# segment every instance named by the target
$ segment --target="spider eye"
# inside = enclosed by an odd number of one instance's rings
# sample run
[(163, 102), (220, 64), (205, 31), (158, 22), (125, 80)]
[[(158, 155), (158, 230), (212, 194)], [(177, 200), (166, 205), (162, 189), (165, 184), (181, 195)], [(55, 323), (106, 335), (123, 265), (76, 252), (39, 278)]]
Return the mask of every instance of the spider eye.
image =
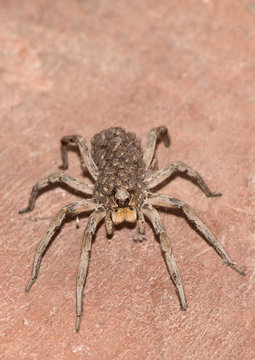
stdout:
[(120, 205), (120, 201), (121, 200), (117, 199), (116, 202), (119, 207)]
[(125, 206), (128, 206), (129, 202), (129, 198), (126, 198), (125, 201)]

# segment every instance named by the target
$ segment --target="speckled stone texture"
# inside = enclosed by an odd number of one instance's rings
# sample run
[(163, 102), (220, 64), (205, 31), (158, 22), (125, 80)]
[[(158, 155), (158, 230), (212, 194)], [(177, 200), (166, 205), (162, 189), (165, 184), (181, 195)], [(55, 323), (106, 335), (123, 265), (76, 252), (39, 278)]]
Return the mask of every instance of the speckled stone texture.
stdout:
[[(254, 143), (255, 131), (255, 2), (228, 0), (155, 1), (57, 0), (9, 0), (0, 2), (0, 165), (0, 234), (1, 247), (0, 256), (0, 360), (40, 359), (147, 360), (255, 360), (255, 354), (255, 147)], [(104, 226), (99, 227), (93, 247), (84, 300), (84, 314), (79, 335), (75, 333), (75, 284), (83, 230), (87, 222), (86, 215), (80, 219), (80, 228), (76, 229), (74, 220), (67, 222), (52, 243), (43, 260), (39, 277), (28, 295), (23, 292), (29, 278), (36, 245), (46, 231), (51, 218), (58, 209), (77, 198), (76, 194), (55, 186), (40, 195), (33, 213), (18, 215), (18, 211), (26, 206), (32, 185), (57, 169), (60, 164), (60, 139), (65, 135), (80, 134), (90, 141), (97, 132), (111, 126), (119, 126), (136, 133), (145, 145), (148, 130), (159, 125), (167, 125), (171, 136), (171, 147), (167, 148), (160, 144), (157, 153), (159, 168), (174, 160), (181, 160), (200, 172), (213, 191), (222, 191), (223, 197), (209, 199), (190, 181), (177, 176), (158, 191), (188, 202), (224, 245), (228, 252), (246, 272), (245, 278), (223, 265), (220, 258), (182, 217), (161, 210), (161, 217), (173, 244), (173, 250), (182, 275), (189, 307), (185, 313), (181, 311), (174, 287), (170, 279), (156, 239), (150, 226), (146, 225), (146, 239), (141, 243), (134, 242), (138, 229), (125, 227), (115, 232), (111, 240), (106, 237)], [(71, 150), (69, 174), (83, 178), (77, 151)]]

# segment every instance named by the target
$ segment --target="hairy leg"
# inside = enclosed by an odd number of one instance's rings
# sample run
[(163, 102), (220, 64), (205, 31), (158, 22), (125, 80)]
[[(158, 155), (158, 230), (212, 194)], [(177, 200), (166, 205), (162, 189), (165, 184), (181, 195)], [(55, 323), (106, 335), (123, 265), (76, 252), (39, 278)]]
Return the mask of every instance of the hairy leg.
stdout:
[(38, 275), (42, 258), (47, 247), (57, 230), (61, 225), (66, 216), (70, 214), (75, 215), (84, 212), (94, 210), (96, 204), (91, 200), (81, 200), (68, 205), (64, 207), (56, 213), (52, 220), (48, 230), (45, 235), (39, 243), (36, 249), (32, 271), (31, 278), (26, 287), (25, 291), (28, 292), (36, 280)]
[(146, 168), (147, 171), (152, 161), (155, 151), (157, 141), (160, 136), (164, 136), (164, 142), (165, 146), (169, 146), (170, 142), (167, 128), (164, 126), (159, 126), (161, 127), (153, 128), (148, 134), (147, 143), (145, 153), (143, 158)]
[(176, 287), (180, 302), (182, 310), (187, 310), (187, 305), (183, 286), (180, 273), (176, 264), (172, 251), (171, 244), (165, 229), (160, 219), (157, 211), (151, 205), (147, 204), (142, 209), (142, 210), (146, 217), (150, 220), (157, 235), (159, 235), (162, 251), (164, 255), (168, 270), (170, 274), (171, 278), (173, 282)]
[(221, 196), (221, 193), (213, 193), (209, 188), (203, 179), (199, 174), (199, 173), (180, 161), (176, 161), (176, 162), (171, 163), (166, 166), (162, 169), (156, 172), (146, 179), (145, 178), (145, 183), (149, 189), (150, 189), (158, 185), (171, 176), (171, 175), (181, 173), (186, 175), (194, 181), (200, 188), (205, 194), (208, 197), (214, 197)]
[(96, 209), (90, 216), (84, 233), (83, 240), (81, 254), (78, 272), (77, 277), (76, 302), (76, 332), (79, 332), (82, 313), (83, 303), (82, 301), (83, 297), (83, 291), (88, 269), (90, 255), (92, 238), (96, 230), (98, 223), (104, 218), (105, 214), (105, 209)]
[(109, 209), (106, 213), (105, 218), (105, 227), (107, 235), (110, 236), (113, 234), (114, 228), (113, 222), (111, 216), (111, 212)]
[(63, 173), (57, 172), (59, 173), (54, 173), (50, 175), (46, 178), (34, 185), (30, 196), (29, 202), (27, 207), (19, 211), (20, 214), (31, 211), (34, 209), (36, 199), (38, 192), (46, 187), (50, 184), (57, 183), (55, 182), (63, 183), (67, 185), (72, 189), (82, 192), (82, 193), (92, 195), (93, 193), (94, 186), (81, 181), (65, 173)]
[(138, 224), (138, 230), (139, 234), (143, 235), (145, 232), (145, 221), (143, 213), (140, 208), (137, 208)]
[(151, 194), (148, 200), (152, 205), (161, 206), (180, 209), (192, 223), (194, 223), (199, 232), (205, 237), (208, 242), (216, 251), (221, 257), (226, 264), (242, 275), (246, 275), (245, 274), (230, 257), (225, 250), (221, 244), (213, 234), (206, 226), (198, 217), (194, 210), (187, 204), (181, 200), (175, 199), (165, 195)]
[(80, 152), (83, 164), (83, 166), (87, 167), (88, 170), (94, 179), (96, 180), (98, 175), (98, 170), (93, 160), (90, 152), (88, 148), (86, 140), (82, 136), (78, 135), (74, 135), (70, 136), (66, 136), (61, 139), (61, 152), (63, 164), (59, 167), (65, 171), (68, 167), (67, 146), (70, 143), (75, 143), (78, 145)]

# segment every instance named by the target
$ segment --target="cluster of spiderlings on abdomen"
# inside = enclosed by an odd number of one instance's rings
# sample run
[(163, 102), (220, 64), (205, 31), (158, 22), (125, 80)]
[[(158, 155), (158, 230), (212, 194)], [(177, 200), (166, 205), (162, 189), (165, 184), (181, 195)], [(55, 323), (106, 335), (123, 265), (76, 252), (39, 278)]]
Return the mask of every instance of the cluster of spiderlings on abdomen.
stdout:
[(95, 185), (95, 191), (94, 196), (104, 202), (107, 197), (114, 194), (115, 189), (122, 187), (130, 192), (140, 192), (142, 185), (142, 179), (144, 174), (145, 168), (141, 146), (141, 141), (133, 132), (127, 132), (121, 128), (115, 127), (99, 133), (92, 139), (92, 156), (94, 161), (98, 168), (99, 175)]

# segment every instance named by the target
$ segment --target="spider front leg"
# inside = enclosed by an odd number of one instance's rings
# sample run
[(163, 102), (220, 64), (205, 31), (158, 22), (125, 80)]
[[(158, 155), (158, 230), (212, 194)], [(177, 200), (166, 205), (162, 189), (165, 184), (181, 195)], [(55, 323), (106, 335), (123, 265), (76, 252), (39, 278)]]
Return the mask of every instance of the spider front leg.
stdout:
[(145, 153), (143, 159), (145, 164), (145, 168), (147, 171), (152, 161), (155, 151), (157, 141), (160, 136), (164, 136), (164, 145), (168, 147), (170, 143), (168, 132), (167, 128), (164, 126), (160, 126), (156, 128), (153, 128), (148, 134), (147, 143)]
[(137, 216), (138, 226), (138, 230), (139, 234), (144, 235), (145, 233), (145, 221), (143, 213), (141, 209), (139, 208), (137, 208)]
[(109, 209), (106, 213), (105, 218), (105, 226), (106, 232), (108, 236), (112, 236), (114, 230), (114, 226), (113, 223), (111, 216), (111, 212)]
[(75, 328), (76, 332), (79, 332), (82, 313), (83, 304), (82, 300), (83, 296), (83, 291), (88, 269), (90, 255), (92, 238), (95, 233), (98, 223), (104, 218), (105, 214), (105, 209), (96, 209), (90, 216), (84, 233), (80, 260), (79, 267), (77, 277), (76, 300), (76, 324)]
[(144, 181), (148, 188), (149, 189), (150, 189), (158, 185), (168, 178), (172, 175), (181, 173), (186, 175), (196, 183), (205, 194), (208, 197), (215, 197), (223, 195), (220, 193), (213, 193), (209, 188), (203, 179), (199, 174), (199, 173), (194, 170), (182, 162), (181, 161), (177, 161), (172, 163), (171, 163), (166, 166), (161, 170), (157, 171), (149, 177)]
[(46, 187), (50, 184), (57, 183), (55, 182), (63, 183), (69, 186), (71, 189), (82, 192), (83, 194), (87, 194), (92, 195), (93, 193), (94, 186), (81, 181), (65, 173), (63, 173), (57, 172), (59, 173), (54, 173), (50, 175), (46, 178), (36, 184), (33, 188), (30, 197), (29, 202), (27, 207), (19, 211), (20, 214), (28, 212), (33, 210), (34, 208), (36, 199), (38, 192)]
[(74, 135), (70, 136), (66, 136), (61, 139), (61, 152), (63, 164), (59, 167), (65, 171), (68, 167), (67, 147), (69, 143), (75, 143), (78, 145), (80, 152), (83, 164), (84, 165), (85, 165), (90, 173), (94, 179), (95, 181), (97, 178), (98, 174), (98, 170), (96, 165), (93, 160), (90, 152), (87, 145), (86, 139), (79, 135)]
[(164, 255), (168, 270), (170, 274), (172, 280), (176, 288), (180, 302), (182, 311), (187, 309), (187, 305), (183, 286), (180, 273), (176, 264), (172, 251), (171, 244), (165, 229), (160, 219), (158, 212), (149, 203), (143, 206), (142, 210), (146, 217), (150, 220), (157, 235), (159, 235), (162, 251)]
[(91, 200), (82, 200), (73, 203), (64, 207), (56, 213), (52, 220), (48, 230), (45, 235), (39, 243), (36, 249), (32, 271), (31, 278), (26, 287), (25, 291), (29, 293), (29, 291), (36, 280), (38, 276), (39, 271), (42, 258), (47, 247), (57, 230), (61, 225), (68, 214), (74, 215), (79, 214), (83, 212), (94, 210), (96, 204)]
[(199, 232), (205, 237), (207, 241), (216, 251), (221, 257), (225, 263), (240, 274), (245, 275), (244, 271), (241, 270), (238, 266), (230, 257), (221, 244), (214, 235), (198, 217), (194, 210), (187, 204), (181, 200), (175, 199), (165, 195), (161, 195), (150, 193), (148, 199), (149, 203), (156, 206), (160, 206), (180, 209), (192, 223), (194, 223)]

